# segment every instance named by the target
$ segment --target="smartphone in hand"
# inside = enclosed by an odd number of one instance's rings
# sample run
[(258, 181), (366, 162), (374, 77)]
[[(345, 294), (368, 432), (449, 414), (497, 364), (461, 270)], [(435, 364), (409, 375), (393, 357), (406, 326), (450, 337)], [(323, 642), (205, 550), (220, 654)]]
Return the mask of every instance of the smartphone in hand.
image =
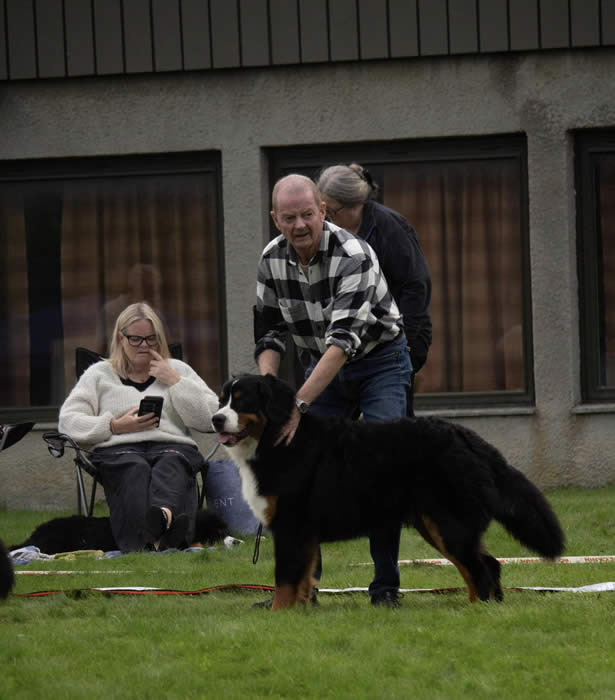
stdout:
[(163, 397), (153, 396), (145, 396), (140, 402), (138, 414), (140, 416), (150, 413), (154, 413), (160, 422), (163, 402)]

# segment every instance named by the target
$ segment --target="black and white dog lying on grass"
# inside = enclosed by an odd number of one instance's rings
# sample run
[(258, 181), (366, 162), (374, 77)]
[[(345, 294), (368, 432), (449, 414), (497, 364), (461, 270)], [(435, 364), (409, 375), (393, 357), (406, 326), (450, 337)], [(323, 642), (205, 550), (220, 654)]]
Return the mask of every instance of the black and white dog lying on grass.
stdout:
[(14, 576), (13, 567), (4, 544), (0, 540), (0, 599), (6, 599), (14, 584)]
[[(114, 539), (108, 517), (88, 517), (80, 515), (55, 518), (38, 526), (22, 544), (10, 546), (10, 551), (33, 545), (46, 554), (84, 550), (95, 550), (110, 551), (117, 550), (117, 545)], [(199, 510), (196, 517), (194, 537), (192, 543), (184, 542), (182, 546), (197, 545), (210, 545), (222, 541), (228, 534), (228, 526), (221, 516), (210, 510)]]
[(318, 418), (309, 414), (303, 416), (290, 446), (274, 444), (281, 428), (288, 420), (295, 404), (294, 390), (284, 382), (272, 376), (243, 375), (228, 381), (223, 387), (219, 410), (212, 419), (215, 430), (240, 472), (243, 496), (260, 522), (272, 531), (275, 554), (275, 579), (274, 610), (308, 602), (311, 595), (319, 542), (358, 538), (367, 534), (371, 527), (391, 521), (416, 528), (423, 538), (456, 566), (467, 585), (470, 601), (502, 600), (499, 562), (482, 547), (481, 538), (492, 519), (499, 521), (516, 539), (545, 558), (554, 559), (564, 551), (564, 536), (558, 520), (544, 496), (520, 471), (509, 465), (497, 449), (465, 427), (434, 418), (415, 418), (383, 423)]
[[(34, 426), (34, 422), (25, 422), (14, 424), (0, 424), (0, 452), (12, 446), (21, 440)], [(0, 541), (0, 599), (6, 598), (13, 587), (15, 579), (12, 564), (7, 551), (2, 541)]]
[[(43, 553), (52, 554), (82, 550), (93, 550), (112, 551), (117, 549), (108, 517), (88, 517), (79, 515), (59, 517), (43, 523), (35, 528), (28, 538), (22, 544), (10, 546), (10, 551), (34, 545)], [(197, 514), (195, 522), (195, 530), (192, 545), (212, 545), (222, 541), (232, 540), (229, 546), (240, 541), (229, 536), (228, 526), (221, 516), (210, 510), (200, 510)], [(15, 578), (11, 561), (8, 552), (0, 540), (0, 599), (7, 597), (13, 587)], [(190, 543), (184, 543), (185, 547)]]

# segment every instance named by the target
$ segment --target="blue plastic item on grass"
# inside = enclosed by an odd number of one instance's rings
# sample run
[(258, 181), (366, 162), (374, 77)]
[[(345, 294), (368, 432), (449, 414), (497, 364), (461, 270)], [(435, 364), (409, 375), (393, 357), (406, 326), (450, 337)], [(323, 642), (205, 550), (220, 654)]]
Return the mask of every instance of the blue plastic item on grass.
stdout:
[(259, 523), (241, 494), (241, 481), (236, 466), (229, 460), (216, 460), (210, 462), (205, 484), (205, 493), (207, 508), (216, 512), (225, 520), (228, 525), (230, 532), (243, 535), (256, 535)]

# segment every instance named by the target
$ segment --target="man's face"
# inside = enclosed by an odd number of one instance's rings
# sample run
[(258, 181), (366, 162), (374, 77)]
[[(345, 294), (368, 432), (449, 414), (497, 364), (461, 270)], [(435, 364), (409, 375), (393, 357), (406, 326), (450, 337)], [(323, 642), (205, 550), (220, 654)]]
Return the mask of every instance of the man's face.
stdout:
[(316, 202), (311, 188), (306, 184), (289, 182), (282, 184), (277, 194), (275, 209), (270, 213), (277, 228), (295, 250), (301, 262), (306, 265), (319, 249), (323, 229), (326, 207), (325, 202)]

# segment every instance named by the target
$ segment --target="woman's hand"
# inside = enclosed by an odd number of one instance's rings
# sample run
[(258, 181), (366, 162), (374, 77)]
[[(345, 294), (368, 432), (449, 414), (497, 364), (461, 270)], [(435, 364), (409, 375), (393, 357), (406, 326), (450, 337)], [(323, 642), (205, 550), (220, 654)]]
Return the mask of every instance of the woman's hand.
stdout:
[(171, 386), (179, 382), (180, 376), (173, 370), (165, 359), (156, 351), (151, 348), (148, 348), (152, 357), (149, 370), (150, 375), (155, 377), (157, 380), (166, 385)]
[(138, 407), (129, 411), (120, 417), (112, 419), (110, 423), (111, 432), (116, 435), (120, 434), (135, 433), (146, 431), (157, 427), (159, 422), (157, 417), (154, 413), (150, 413), (140, 416), (138, 414)]

